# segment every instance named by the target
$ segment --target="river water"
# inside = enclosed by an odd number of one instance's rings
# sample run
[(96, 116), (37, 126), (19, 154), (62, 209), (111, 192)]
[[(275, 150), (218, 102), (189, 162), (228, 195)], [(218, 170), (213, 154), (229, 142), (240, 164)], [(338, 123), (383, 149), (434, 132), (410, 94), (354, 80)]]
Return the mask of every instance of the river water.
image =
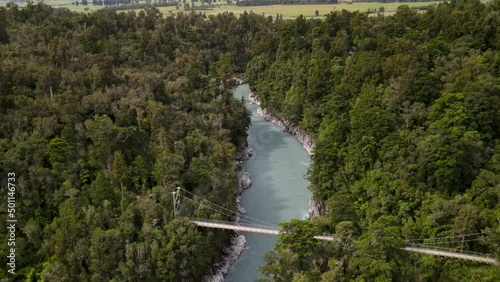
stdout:
[[(310, 162), (309, 156), (300, 143), (291, 135), (282, 131), (278, 126), (264, 120), (256, 114), (258, 106), (248, 104), (249, 86), (246, 84), (238, 86), (233, 93), (237, 99), (245, 98), (247, 108), (252, 111), (251, 124), (248, 133), (249, 146), (253, 151), (253, 156), (241, 166), (251, 174), (252, 186), (242, 193), (241, 205), (246, 211), (248, 216), (274, 224), (278, 224), (293, 219), (304, 219), (307, 212), (311, 192), (307, 189), (308, 183), (304, 178)], [(241, 255), (233, 269), (226, 277), (225, 281), (244, 282), (253, 282), (263, 277), (258, 270), (259, 266), (263, 264), (263, 257), (265, 253), (272, 249), (277, 240), (276, 236), (248, 233), (243, 232), (247, 242), (247, 248)]]

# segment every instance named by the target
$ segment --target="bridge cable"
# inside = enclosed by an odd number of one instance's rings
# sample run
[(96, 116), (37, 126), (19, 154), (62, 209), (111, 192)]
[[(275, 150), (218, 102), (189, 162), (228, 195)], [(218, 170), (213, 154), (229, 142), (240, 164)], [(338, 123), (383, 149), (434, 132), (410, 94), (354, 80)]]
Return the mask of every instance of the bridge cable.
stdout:
[[(207, 208), (211, 209), (211, 210), (216, 212), (217, 213), (227, 216), (231, 218), (234, 217), (233, 215), (229, 214), (226, 213), (216, 209), (207, 205), (203, 205)], [(181, 197), (189, 201), (199, 205), (203, 203), (198, 202), (194, 200), (181, 195)], [(245, 219), (240, 218), (240, 221), (242, 221), (248, 224), (253, 225), (256, 223), (249, 221)], [(270, 227), (276, 227), (274, 226), (267, 226)], [(231, 223), (235, 223), (233, 222), (228, 222)]]
[(214, 203), (213, 203), (206, 199), (193, 193), (182, 188), (180, 188), (180, 189), (189, 194), (195, 197), (202, 199), (204, 201), (208, 202), (213, 205), (217, 207), (232, 213), (241, 214), (241, 213), (235, 211), (218, 205)]
[(436, 241), (437, 240), (449, 239), (453, 238), (468, 237), (475, 236), (483, 234), (487, 235), (486, 233), (482, 232), (478, 233), (464, 234), (459, 235), (442, 237), (423, 238), (413, 239), (406, 239), (406, 241), (417, 241), (432, 240)]
[(199, 198), (204, 201), (209, 203), (221, 209), (240, 216), (241, 217), (245, 217), (251, 220), (253, 220), (270, 226), (281, 227), (278, 225), (274, 224), (261, 220), (251, 217), (240, 212), (237, 212), (221, 206), (214, 203), (204, 198), (197, 195), (182, 188), (179, 188), (189, 194), (190, 194), (195, 197)]
[(429, 249), (443, 251), (455, 253), (479, 255), (485, 257), (493, 257), (493, 254), (477, 252), (464, 250), (459, 249), (455, 248), (435, 247), (435, 246), (415, 245), (410, 245), (411, 247), (419, 249)]
[(200, 205), (209, 209), (219, 214), (224, 215), (231, 218), (235, 216), (233, 215), (229, 214), (222, 211), (216, 209), (208, 205), (203, 205), (203, 203), (189, 198), (185, 196), (181, 195), (182, 198), (191, 202), (197, 205)]
[[(207, 203), (215, 206), (223, 210), (233, 213), (237, 216), (240, 216), (240, 221), (242, 217), (245, 217), (251, 220), (253, 220), (264, 224), (268, 226), (280, 227), (278, 225), (274, 224), (248, 216), (240, 212), (237, 212), (220, 206), (206, 199), (183, 189), (186, 192), (198, 198)], [(253, 224), (255, 224), (256, 223), (250, 222), (248, 219), (247, 222), (249, 222)], [(235, 215), (232, 215), (228, 217), (232, 217)]]
[[(254, 222), (252, 222), (248, 220), (240, 218), (238, 222), (231, 221), (215, 220), (218, 222), (232, 224), (239, 224), (240, 221), (244, 224), (251, 226), (260, 226), (274, 229), (278, 226), (260, 225), (259, 225)], [(202, 202), (198, 202), (192, 199), (182, 196), (185, 199), (195, 204), (202, 205), (200, 206), (205, 207), (219, 214), (225, 215), (226, 216), (232, 218), (233, 216), (231, 215), (213, 208), (213, 207), (206, 205), (205, 206)], [(206, 220), (211, 221), (211, 220), (199, 218), (193, 218), (191, 219), (195, 219)]]
[(437, 245), (446, 244), (461, 243), (465, 242), (480, 241), (479, 237), (478, 239), (472, 239), (464, 240), (454, 241), (436, 242), (424, 242), (417, 245)]

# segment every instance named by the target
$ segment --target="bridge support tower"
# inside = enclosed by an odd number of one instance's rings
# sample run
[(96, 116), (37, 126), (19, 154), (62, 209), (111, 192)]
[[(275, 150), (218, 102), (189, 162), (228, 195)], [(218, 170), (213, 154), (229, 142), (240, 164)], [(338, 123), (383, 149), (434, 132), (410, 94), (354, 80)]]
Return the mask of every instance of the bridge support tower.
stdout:
[(177, 190), (173, 192), (172, 191), (173, 198), (174, 216), (175, 217), (177, 217), (179, 213), (180, 205), (180, 187), (177, 187)]

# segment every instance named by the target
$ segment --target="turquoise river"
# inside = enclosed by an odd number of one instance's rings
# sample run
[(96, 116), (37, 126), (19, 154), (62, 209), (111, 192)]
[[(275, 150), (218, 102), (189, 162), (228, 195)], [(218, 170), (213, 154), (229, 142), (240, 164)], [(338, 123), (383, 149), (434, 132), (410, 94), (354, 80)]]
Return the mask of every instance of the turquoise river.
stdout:
[[(242, 192), (241, 206), (246, 210), (248, 216), (274, 224), (278, 224), (293, 219), (305, 219), (311, 194), (307, 188), (308, 183), (305, 179), (310, 160), (308, 155), (299, 142), (291, 135), (282, 131), (279, 127), (262, 119), (257, 113), (257, 105), (248, 104), (249, 86), (245, 84), (237, 87), (234, 94), (237, 99), (245, 98), (247, 108), (252, 111), (251, 123), (248, 140), (249, 146), (253, 151), (253, 156), (241, 166), (251, 174), (252, 186)], [(265, 253), (272, 249), (277, 240), (274, 236), (259, 234), (242, 233), (247, 241), (247, 247), (232, 270), (226, 277), (225, 281), (243, 282), (260, 280), (263, 276), (258, 270), (259, 266), (263, 264), (263, 257)]]

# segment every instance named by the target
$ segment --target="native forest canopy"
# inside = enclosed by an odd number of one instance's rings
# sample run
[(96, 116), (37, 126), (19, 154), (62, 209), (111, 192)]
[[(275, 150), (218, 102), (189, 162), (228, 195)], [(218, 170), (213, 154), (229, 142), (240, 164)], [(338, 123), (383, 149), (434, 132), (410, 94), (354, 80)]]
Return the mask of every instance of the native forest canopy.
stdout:
[[(244, 146), (249, 122), (248, 114), (241, 102), (233, 98), (232, 85), (223, 83), (238, 65), (231, 62), (247, 42), (244, 36), (247, 32), (243, 19), (239, 22), (231, 15), (221, 15), (209, 21), (198, 15), (179, 15), (175, 18), (164, 18), (154, 9), (137, 13), (98, 12), (88, 15), (53, 9), (45, 5), (29, 5), (25, 10), (12, 5), (0, 11), (0, 81), (1, 103), (0, 142), (1, 175), (14, 171), (18, 177), (18, 234), (16, 242), (18, 256), (15, 279), (33, 281), (200, 281), (218, 259), (229, 237), (218, 230), (200, 230), (186, 220), (174, 219), (171, 193), (177, 185), (232, 209), (238, 188), (234, 159), (237, 152)], [(182, 205), (186, 215), (197, 214), (206, 218), (218, 219), (219, 215), (204, 207), (188, 203)], [(0, 278), (12, 278), (5, 268), (9, 247), (2, 241)], [(6, 229), (6, 215), (2, 214), (2, 235)]]
[[(165, 17), (155, 7), (138, 12), (99, 11), (85, 15), (40, 4), (20, 8), (12, 4), (0, 8), (0, 173), (2, 182), (10, 171), (17, 175), (16, 275), (1, 267), (0, 279), (16, 281), (201, 281), (219, 260), (232, 234), (219, 230), (198, 228), (186, 219), (173, 217), (172, 191), (178, 186), (233, 210), (238, 189), (236, 160), (245, 146), (250, 113), (232, 94), (234, 76), (244, 77), (266, 108), (277, 117), (291, 121), (313, 137), (316, 145), (307, 177), (322, 215), (311, 220), (286, 223), (274, 249), (267, 254), (261, 270), (268, 281), (500, 281), (499, 266), (413, 254), (401, 250), (411, 239), (452, 249), (493, 254), (500, 259), (500, 51), (500, 1), (458, 0), (431, 6), (422, 14), (403, 6), (390, 16), (345, 11), (331, 13), (323, 19), (276, 19), (245, 12), (239, 17), (226, 13), (206, 17), (193, 13)], [(199, 204), (183, 202), (180, 215), (232, 220)], [(0, 264), (7, 265), (7, 194), (2, 192)], [(339, 239), (334, 243), (322, 243), (311, 238), (317, 233), (332, 233)]]

